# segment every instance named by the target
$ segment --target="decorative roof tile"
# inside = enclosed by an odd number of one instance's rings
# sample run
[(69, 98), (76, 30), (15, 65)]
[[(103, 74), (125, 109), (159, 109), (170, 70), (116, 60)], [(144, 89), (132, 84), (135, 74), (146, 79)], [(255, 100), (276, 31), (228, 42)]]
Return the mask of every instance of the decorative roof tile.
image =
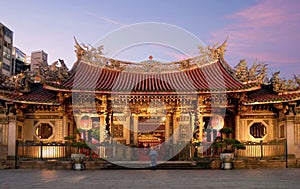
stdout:
[(46, 88), (53, 90), (80, 91), (84, 91), (109, 92), (151, 93), (152, 92), (158, 94), (168, 92), (179, 92), (196, 93), (215, 91), (232, 91), (237, 92), (241, 90), (245, 91), (249, 89), (258, 86), (253, 84), (243, 84), (233, 77), (220, 61), (218, 61), (213, 63), (199, 67), (175, 72), (158, 73), (132, 72), (108, 69), (99, 67), (81, 62), (76, 65), (76, 69), (67, 81), (61, 85), (54, 85), (56, 84), (46, 86)]
[(27, 93), (19, 94), (15, 94), (10, 98), (14, 100), (13, 101), (17, 102), (28, 103), (47, 104), (59, 104), (56, 100), (56, 95), (54, 91), (51, 91), (43, 88), (42, 84), (40, 87), (33, 91)]
[(250, 92), (248, 95), (248, 100), (243, 103), (247, 105), (254, 104), (272, 103), (276, 103), (292, 101), (300, 99), (300, 91), (291, 92), (287, 93), (277, 93), (267, 89), (263, 88), (262, 89)]

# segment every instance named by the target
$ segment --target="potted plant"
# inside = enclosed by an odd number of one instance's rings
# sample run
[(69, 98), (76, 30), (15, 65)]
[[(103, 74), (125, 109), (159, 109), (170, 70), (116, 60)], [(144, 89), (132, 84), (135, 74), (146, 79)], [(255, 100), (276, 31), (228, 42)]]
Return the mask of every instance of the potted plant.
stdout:
[(76, 153), (72, 153), (71, 155), (72, 165), (72, 169), (75, 170), (84, 170), (85, 168), (84, 160), (85, 160), (86, 155), (81, 153), (80, 154), (80, 149), (87, 149), (90, 147), (84, 142), (80, 141), (76, 141), (76, 137), (74, 136), (67, 136), (63, 138), (67, 141), (68, 141), (69, 145), (76, 148)]
[[(235, 155), (236, 150), (245, 149), (247, 148), (238, 140), (233, 138), (230, 138), (230, 134), (233, 133), (233, 129), (231, 128), (223, 128), (219, 130), (222, 134), (222, 136), (221, 137), (217, 137), (213, 144), (213, 146), (217, 148), (217, 149), (221, 148), (220, 158), (222, 162), (221, 167), (223, 169), (231, 169), (233, 168), (232, 163), (232, 161)], [(225, 136), (225, 138), (222, 137)]]

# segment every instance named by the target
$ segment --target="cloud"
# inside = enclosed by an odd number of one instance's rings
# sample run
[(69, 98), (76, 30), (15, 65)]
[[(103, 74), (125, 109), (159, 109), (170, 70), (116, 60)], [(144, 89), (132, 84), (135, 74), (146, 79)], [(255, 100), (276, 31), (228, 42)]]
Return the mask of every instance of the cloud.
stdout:
[(172, 58), (172, 61), (175, 61), (182, 60), (190, 58), (190, 57), (182, 53), (179, 53), (171, 51), (165, 51), (164, 54), (165, 54)]
[[(227, 56), (239, 56), (239, 59), (247, 58), (252, 59), (256, 58), (261, 61), (272, 62), (272, 64), (281, 63), (285, 63), (291, 65), (300, 63), (300, 55), (299, 51), (300, 37), (299, 33), (300, 31), (300, 14), (299, 10), (300, 5), (300, 1), (265, 0), (263, 1), (258, 1), (258, 4), (247, 8), (231, 15), (227, 15), (225, 18), (233, 22), (225, 27), (217, 31), (211, 33), (214, 41), (223, 41), (225, 36), (229, 35)], [(300, 72), (300, 68), (294, 71)]]
[(88, 12), (87, 14), (95, 18), (99, 19), (108, 23), (120, 26), (124, 26), (127, 24), (124, 24), (115, 20), (111, 19), (107, 17), (101, 16), (99, 16), (93, 13)]

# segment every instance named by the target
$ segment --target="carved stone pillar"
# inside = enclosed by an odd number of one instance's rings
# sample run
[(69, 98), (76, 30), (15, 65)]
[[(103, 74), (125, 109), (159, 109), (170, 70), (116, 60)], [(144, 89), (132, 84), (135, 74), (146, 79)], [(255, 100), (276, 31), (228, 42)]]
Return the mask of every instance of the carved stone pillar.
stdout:
[(128, 107), (129, 106), (125, 106), (124, 110), (124, 114), (125, 120), (123, 123), (123, 136), (125, 140), (126, 145), (127, 144), (130, 144), (130, 136), (131, 128), (130, 130), (131, 122), (131, 116), (130, 111)]
[(179, 136), (178, 120), (177, 120), (179, 112), (178, 114), (178, 112), (174, 112), (173, 119), (173, 144), (176, 144), (178, 142)]
[(170, 126), (171, 114), (167, 114), (166, 116), (165, 123), (165, 141), (168, 142), (170, 135)]
[(124, 135), (125, 141), (126, 139), (126, 144), (130, 144), (130, 123), (131, 125), (130, 120), (130, 114), (126, 115), (126, 116), (123, 129)]
[(235, 137), (237, 140), (241, 140), (240, 131), (240, 115), (236, 115), (235, 118)]
[(203, 139), (203, 131), (204, 127), (203, 120), (203, 116), (200, 112), (198, 115), (199, 126), (198, 124), (199, 128), (199, 134), (198, 141), (202, 141)]
[(190, 116), (190, 129), (189, 138), (192, 139), (193, 139), (193, 134), (195, 131), (196, 130), (195, 125), (195, 113), (191, 113)]
[(63, 117), (63, 129), (64, 127), (63, 131), (64, 130), (61, 136), (62, 136), (61, 140), (64, 140), (64, 137), (69, 135), (70, 130), (69, 132), (70, 127), (69, 129), (68, 124), (68, 117), (69, 116), (65, 115)]
[(138, 145), (138, 115), (133, 114), (133, 143), (134, 145)]
[(100, 115), (100, 130), (99, 128), (100, 132), (99, 130), (100, 137), (99, 138), (100, 142), (103, 142), (104, 141), (106, 136), (105, 131), (105, 119), (106, 115), (102, 114), (104, 115)]

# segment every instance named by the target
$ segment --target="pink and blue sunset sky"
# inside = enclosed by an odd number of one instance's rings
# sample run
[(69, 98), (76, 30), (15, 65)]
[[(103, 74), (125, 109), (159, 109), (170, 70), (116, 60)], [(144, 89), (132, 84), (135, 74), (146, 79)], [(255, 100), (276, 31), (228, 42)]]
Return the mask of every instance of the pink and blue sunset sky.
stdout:
[[(118, 1), (66, 0), (62, 1), (56, 0), (49, 1), (27, 0), (1, 0), (0, 22), (14, 31), (14, 45), (27, 54), (36, 50), (45, 50), (49, 56), (48, 60), (50, 64), (59, 58), (64, 59), (70, 69), (76, 59), (74, 51), (74, 35), (82, 43), (93, 44), (104, 35), (121, 27), (142, 22), (161, 22), (178, 26), (194, 34), (206, 44), (222, 43), (228, 35), (228, 45), (225, 58), (233, 68), (241, 59), (245, 59), (251, 65), (255, 59), (268, 64), (270, 72), (281, 71), (281, 76), (290, 78), (295, 74), (300, 74), (300, 10), (300, 0), (230, 0), (224, 1), (218, 0), (202, 1), (164, 0), (140, 1), (136, 0)], [(174, 60), (180, 56), (174, 52), (167, 52), (169, 56), (173, 56)], [(149, 55), (154, 53), (155, 57), (160, 56), (149, 50)], [(163, 59), (165, 57), (157, 57)]]

